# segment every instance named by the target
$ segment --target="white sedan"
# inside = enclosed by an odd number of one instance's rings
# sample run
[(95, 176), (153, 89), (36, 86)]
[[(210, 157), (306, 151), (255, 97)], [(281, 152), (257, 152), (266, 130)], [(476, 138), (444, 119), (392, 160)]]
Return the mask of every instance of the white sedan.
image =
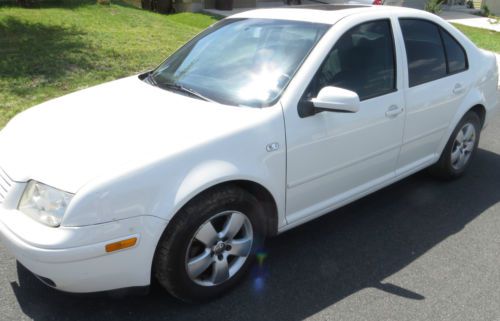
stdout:
[(186, 44), (151, 72), (107, 83), (43, 103), (16, 116), (0, 133), (0, 235), (6, 247), (25, 266), (52, 288), (70, 292), (88, 292), (148, 286), (155, 277), (168, 292), (182, 300), (195, 301), (217, 297), (243, 278), (264, 238), (283, 232), (333, 210), (425, 168), (445, 179), (460, 177), (469, 166), (475, 154), (481, 132), (498, 106), (496, 56), (481, 50), (454, 27), (434, 15), (422, 11), (390, 7), (320, 5), (307, 7), (248, 11), (220, 21)]

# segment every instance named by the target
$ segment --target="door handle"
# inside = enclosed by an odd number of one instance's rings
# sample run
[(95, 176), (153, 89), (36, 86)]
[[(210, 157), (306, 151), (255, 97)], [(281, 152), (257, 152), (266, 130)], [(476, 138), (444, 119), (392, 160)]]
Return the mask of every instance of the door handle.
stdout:
[(464, 92), (465, 91), (465, 87), (462, 84), (459, 83), (455, 84), (455, 85), (453, 89), (453, 93), (456, 94), (460, 94)]
[(396, 117), (404, 111), (404, 109), (399, 107), (400, 106), (395, 105), (391, 105), (385, 113), (386, 117), (390, 118), (394, 118)]

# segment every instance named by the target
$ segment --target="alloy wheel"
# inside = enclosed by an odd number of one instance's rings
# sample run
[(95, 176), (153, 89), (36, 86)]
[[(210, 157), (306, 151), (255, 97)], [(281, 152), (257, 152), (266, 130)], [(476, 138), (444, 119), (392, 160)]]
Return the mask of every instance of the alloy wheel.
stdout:
[(467, 164), (474, 149), (476, 142), (476, 131), (475, 126), (471, 123), (466, 123), (458, 132), (453, 145), (451, 152), (451, 164), (454, 170), (461, 170)]
[(186, 258), (186, 271), (191, 280), (202, 286), (213, 286), (218, 285), (226, 281), (236, 274), (241, 268), (250, 255), (254, 238), (251, 222), (245, 214), (237, 211), (224, 211), (213, 216), (202, 224), (195, 233), (187, 249)]

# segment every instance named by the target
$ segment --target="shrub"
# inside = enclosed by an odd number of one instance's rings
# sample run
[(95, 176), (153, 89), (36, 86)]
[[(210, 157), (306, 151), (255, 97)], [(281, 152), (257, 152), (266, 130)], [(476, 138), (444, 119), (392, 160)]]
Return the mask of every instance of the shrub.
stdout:
[(437, 14), (442, 11), (442, 0), (427, 0), (424, 9), (425, 10), (432, 13)]
[(16, 2), (19, 6), (27, 8), (29, 8), (33, 7), (37, 5), (37, 1), (35, 0), (16, 0)]
[(491, 13), (487, 5), (485, 4), (484, 3), (481, 9), (481, 13), (484, 17), (488, 17), (492, 14)]

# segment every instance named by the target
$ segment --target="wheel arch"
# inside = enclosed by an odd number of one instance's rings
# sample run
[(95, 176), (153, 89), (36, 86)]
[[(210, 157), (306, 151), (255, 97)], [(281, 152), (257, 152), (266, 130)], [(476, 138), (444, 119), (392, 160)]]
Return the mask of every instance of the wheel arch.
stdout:
[(460, 106), (457, 110), (454, 117), (449, 124), (448, 129), (446, 133), (443, 137), (437, 151), (437, 155), (441, 155), (456, 126), (457, 126), (460, 121), (468, 112), (473, 111), (478, 115), (481, 121), (481, 126), (484, 127), (485, 125), (487, 114), (487, 110), (484, 103), (484, 96), (477, 90), (471, 90)]
[(486, 117), (486, 109), (484, 105), (482, 104), (476, 104), (467, 111), (464, 115), (470, 111), (472, 111), (476, 113), (479, 117), (481, 121), (481, 126), (483, 127), (485, 123)]
[(278, 230), (278, 209), (276, 201), (274, 197), (269, 190), (260, 184), (253, 181), (247, 180), (233, 180), (216, 185), (216, 186), (225, 185), (225, 184), (229, 185), (233, 184), (239, 187), (253, 195), (257, 200), (263, 204), (266, 215), (266, 236), (273, 236), (277, 234)]
[[(247, 179), (231, 179), (220, 182), (217, 182), (209, 186), (204, 187), (203, 189), (197, 192), (188, 199), (183, 204), (173, 215), (170, 220), (175, 220), (176, 216), (182, 211), (182, 209), (188, 205), (201, 195), (212, 192), (214, 190), (223, 187), (229, 187), (234, 186), (242, 189), (254, 196), (264, 207), (265, 212), (266, 236), (272, 236), (277, 235), (279, 218), (278, 207), (276, 200), (272, 193), (265, 187), (261, 184), (255, 181)], [(168, 224), (166, 228), (168, 230)]]
[(178, 200), (178, 204), (172, 212), (170, 217), (168, 219), (169, 223), (165, 226), (158, 243), (160, 243), (162, 238), (167, 234), (174, 224), (182, 210), (192, 202), (203, 195), (225, 186), (229, 187), (234, 186), (242, 189), (254, 196), (264, 207), (265, 215), (266, 237), (275, 236), (278, 232), (279, 220), (279, 210), (277, 201), (269, 189), (262, 184), (254, 180), (245, 178), (227, 178), (224, 180), (217, 180), (199, 187), (199, 189), (194, 190), (190, 193), (185, 195), (182, 200)]

